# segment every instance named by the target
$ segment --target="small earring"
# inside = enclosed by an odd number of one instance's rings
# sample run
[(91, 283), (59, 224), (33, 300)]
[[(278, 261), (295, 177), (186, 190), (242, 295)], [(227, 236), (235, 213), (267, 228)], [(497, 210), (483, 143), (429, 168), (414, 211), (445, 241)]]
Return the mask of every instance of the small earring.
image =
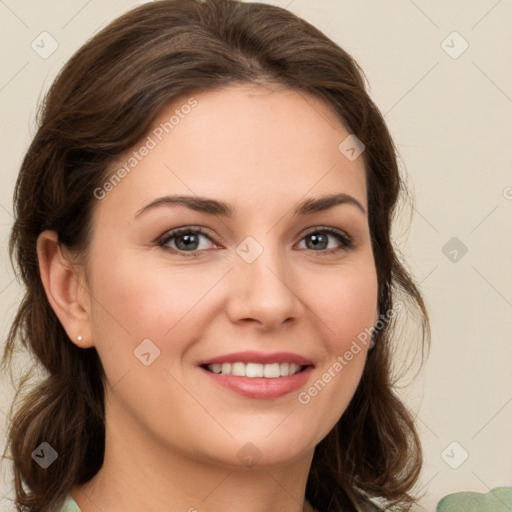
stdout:
[(80, 342), (82, 341), (82, 337), (80, 334), (77, 338), (77, 341)]

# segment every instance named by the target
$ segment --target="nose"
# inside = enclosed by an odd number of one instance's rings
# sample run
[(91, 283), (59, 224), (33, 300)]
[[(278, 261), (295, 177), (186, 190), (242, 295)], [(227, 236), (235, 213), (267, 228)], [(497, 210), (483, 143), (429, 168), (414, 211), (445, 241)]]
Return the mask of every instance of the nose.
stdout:
[[(251, 262), (251, 258), (245, 258), (243, 253), (235, 258), (234, 268), (230, 275), (229, 296), (227, 312), (231, 320), (235, 323), (257, 323), (262, 330), (268, 331), (276, 329), (285, 322), (291, 324), (301, 316), (304, 310), (304, 304), (300, 297), (300, 290), (296, 289), (298, 281), (286, 259), (284, 252), (276, 247), (268, 245), (261, 246), (262, 252)], [(254, 245), (249, 249), (252, 251), (257, 250)]]

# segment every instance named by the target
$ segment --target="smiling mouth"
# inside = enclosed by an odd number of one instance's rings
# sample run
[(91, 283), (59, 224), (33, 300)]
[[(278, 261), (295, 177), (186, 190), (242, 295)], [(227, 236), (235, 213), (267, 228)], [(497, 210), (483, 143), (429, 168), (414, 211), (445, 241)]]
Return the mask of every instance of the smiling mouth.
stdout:
[(288, 362), (267, 364), (235, 362), (233, 363), (217, 363), (200, 365), (201, 367), (213, 373), (217, 374), (253, 378), (264, 378), (273, 379), (290, 376), (303, 372), (308, 366), (303, 366)]

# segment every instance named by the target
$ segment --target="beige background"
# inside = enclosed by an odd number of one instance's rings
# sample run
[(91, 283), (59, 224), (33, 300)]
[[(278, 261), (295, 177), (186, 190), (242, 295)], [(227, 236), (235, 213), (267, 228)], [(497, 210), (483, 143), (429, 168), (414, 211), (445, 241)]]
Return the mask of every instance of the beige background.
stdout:
[[(425, 466), (420, 485), (425, 510), (432, 511), (442, 495), (462, 490), (485, 492), (499, 485), (512, 485), (512, 246), (512, 39), (510, 28), (512, 5), (510, 0), (443, 1), (411, 0), (374, 1), (296, 0), (274, 0), (269, 2), (289, 9), (316, 25), (353, 55), (367, 73), (372, 96), (387, 120), (402, 157), (402, 167), (416, 194), (411, 229), (400, 228), (395, 231), (396, 240), (424, 294), (431, 315), (433, 332), (431, 355), (421, 374), (401, 392), (416, 415), (425, 449)], [(0, 221), (1, 237), (0, 296), (1, 332), (4, 338), (21, 294), (7, 258), (7, 239), (12, 220), (12, 191), (21, 159), (33, 134), (36, 103), (59, 68), (94, 32), (138, 2), (126, 0), (50, 0), (43, 2), (23, 0), (0, 0), (0, 92), (2, 159), (0, 182)], [(45, 60), (30, 47), (44, 30), (58, 42), (58, 48)], [(0, 511), (12, 509), (9, 500), (12, 495), (9, 466), (4, 463), (0, 495)], [(5, 423), (12, 392), (7, 377), (2, 378), (0, 423)]]

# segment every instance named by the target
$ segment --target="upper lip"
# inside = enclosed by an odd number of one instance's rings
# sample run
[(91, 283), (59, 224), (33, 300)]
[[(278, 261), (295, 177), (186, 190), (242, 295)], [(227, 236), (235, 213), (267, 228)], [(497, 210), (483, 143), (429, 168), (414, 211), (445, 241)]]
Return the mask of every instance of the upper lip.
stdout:
[(283, 352), (267, 353), (255, 351), (245, 351), (243, 352), (231, 353), (218, 356), (200, 361), (198, 366), (202, 366), (217, 363), (236, 363), (234, 362), (267, 364), (288, 362), (289, 363), (294, 363), (300, 366), (308, 366), (313, 364), (310, 360), (298, 354), (287, 352)]

